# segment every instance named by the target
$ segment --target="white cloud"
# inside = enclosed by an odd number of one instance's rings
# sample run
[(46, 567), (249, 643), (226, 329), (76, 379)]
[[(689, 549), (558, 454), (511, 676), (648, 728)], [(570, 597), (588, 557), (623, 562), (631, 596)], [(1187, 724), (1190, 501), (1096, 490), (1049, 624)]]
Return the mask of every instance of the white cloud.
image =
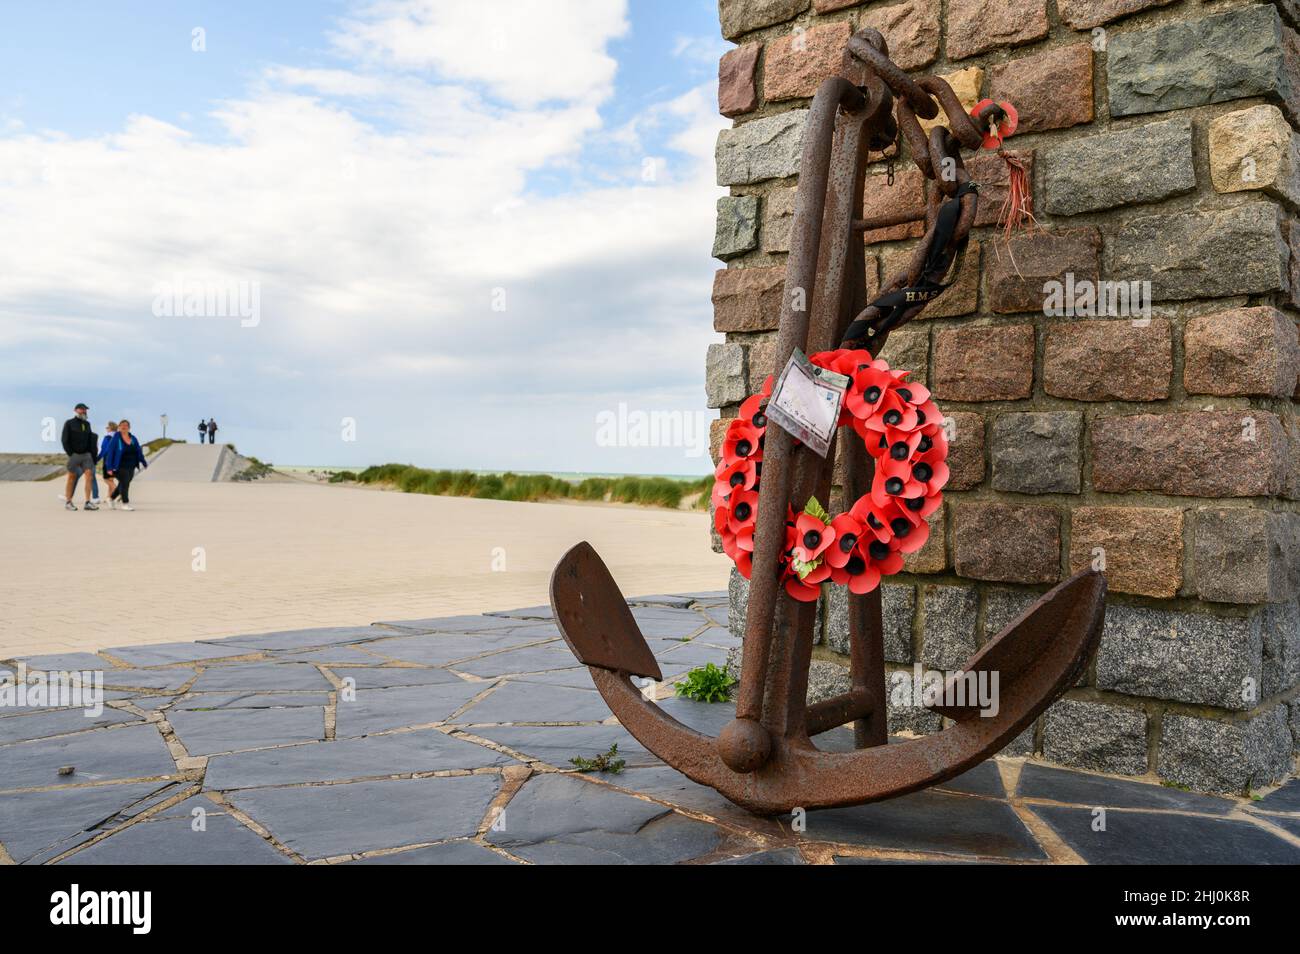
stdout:
[[(512, 4), (506, 17), (491, 3), (381, 3), (345, 21), (333, 42), (353, 60), (328, 70), (276, 65), (213, 113), (225, 135), (211, 140), (146, 115), (133, 116), (117, 133), (88, 139), (11, 127), (0, 136), (0, 324), (0, 341), (18, 350), (0, 363), (12, 386), (80, 385), (90, 367), (101, 374), (106, 353), (115, 376), (141, 390), (172, 375), (194, 391), (224, 390), (259, 396), (239, 410), (271, 432), (310, 401), (350, 401), (381, 416), (398, 407), (456, 402), (470, 381), (489, 402), (518, 407), (518, 454), (534, 448), (541, 466), (564, 466), (539, 455), (571, 452), (547, 433), (546, 397), (599, 406), (632, 397), (702, 407), (703, 347), (711, 336), (708, 299), (714, 197), (712, 150), (718, 128), (712, 84), (655, 105), (621, 134), (603, 131), (598, 106), (611, 93), (615, 67), (606, 47), (628, 29), (621, 3)], [(255, 329), (229, 320), (158, 320), (150, 312), (155, 285), (177, 279), (259, 283), (262, 315)], [(582, 149), (613, 148), (616, 172), (594, 187), (582, 181)], [(640, 180), (642, 148), (677, 149), (652, 184)], [(535, 189), (531, 175), (566, 169), (579, 185)], [(471, 432), (460, 450), (492, 463)], [(492, 311), (493, 289), (505, 289), (507, 311)]]

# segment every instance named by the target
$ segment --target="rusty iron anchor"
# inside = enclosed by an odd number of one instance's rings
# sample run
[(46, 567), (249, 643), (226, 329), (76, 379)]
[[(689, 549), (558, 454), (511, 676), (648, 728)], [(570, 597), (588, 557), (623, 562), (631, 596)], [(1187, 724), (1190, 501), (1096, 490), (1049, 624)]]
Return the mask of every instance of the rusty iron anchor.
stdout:
[[(631, 677), (662, 679), (662, 672), (609, 570), (589, 543), (578, 543), (562, 557), (551, 576), (551, 604), (562, 635), (621, 724), (645, 747), (674, 768), (757, 814), (850, 805), (899, 796), (952, 778), (1001, 750), (1079, 679), (1096, 650), (1102, 629), (1106, 584), (1100, 572), (1085, 569), (1049, 591), (974, 654), (927, 707), (945, 718), (941, 732), (891, 743), (888, 738), (881, 591), (849, 596), (851, 691), (809, 706), (806, 697), (816, 603), (795, 602), (780, 586), (777, 569), (788, 502), (798, 510), (811, 495), (828, 500), (834, 456), (845, 453), (845, 497), (853, 500), (871, 487), (871, 461), (859, 441), (849, 440), (822, 459), (777, 426), (767, 433), (736, 718), (714, 739), (686, 726), (644, 696)], [(959, 259), (974, 218), (977, 195), (961, 162), (960, 147), (975, 148), (985, 135), (976, 122), (997, 121), (997, 114), (968, 117), (946, 83), (931, 76), (914, 81), (892, 63), (880, 33), (863, 29), (849, 41), (849, 51), (868, 67), (864, 87), (835, 76), (824, 81), (813, 99), (805, 127), (795, 216), (776, 351), (776, 367), (782, 367), (797, 347), (810, 355), (840, 341), (878, 353), (892, 329), (918, 314), (927, 301), (899, 310), (868, 303), (860, 210), (869, 152), (883, 152), (902, 134), (918, 166), (935, 181), (927, 211), (927, 231), (907, 267), (881, 287), (886, 293), (941, 279)], [(817, 735), (851, 723), (854, 727), (854, 751), (822, 751), (815, 743)], [(973, 675), (998, 686), (994, 712), (958, 689)], [(961, 201), (955, 227), (938, 228), (940, 196)], [(937, 116), (936, 98), (949, 116), (949, 128), (937, 127), (926, 138), (916, 119)]]

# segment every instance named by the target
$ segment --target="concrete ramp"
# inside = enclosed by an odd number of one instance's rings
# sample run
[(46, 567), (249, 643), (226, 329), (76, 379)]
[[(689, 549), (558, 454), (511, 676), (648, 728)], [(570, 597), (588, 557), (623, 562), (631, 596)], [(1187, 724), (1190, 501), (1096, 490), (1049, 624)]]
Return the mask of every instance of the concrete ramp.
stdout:
[(213, 482), (218, 480), (224, 458), (230, 453), (227, 445), (175, 443), (168, 446), (149, 459), (149, 469), (138, 472), (137, 479), (173, 482)]

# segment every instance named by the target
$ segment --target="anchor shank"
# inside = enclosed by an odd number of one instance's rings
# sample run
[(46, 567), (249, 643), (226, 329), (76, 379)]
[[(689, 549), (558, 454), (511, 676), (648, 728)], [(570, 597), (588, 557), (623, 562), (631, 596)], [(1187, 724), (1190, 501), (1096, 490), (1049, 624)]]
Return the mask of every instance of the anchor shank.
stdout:
[[(775, 366), (782, 369), (796, 348), (807, 350), (809, 322), (820, 250), (834, 125), (840, 106), (857, 111), (867, 102), (862, 93), (845, 79), (836, 77), (824, 81), (814, 97), (805, 126), (795, 214), (775, 352)], [(737, 696), (737, 718), (757, 720), (761, 717), (780, 583), (776, 567), (785, 541), (785, 518), (794, 474), (789, 467), (794, 441), (782, 428), (773, 427), (766, 434), (764, 450), (763, 489), (756, 520), (755, 541), (741, 678)]]

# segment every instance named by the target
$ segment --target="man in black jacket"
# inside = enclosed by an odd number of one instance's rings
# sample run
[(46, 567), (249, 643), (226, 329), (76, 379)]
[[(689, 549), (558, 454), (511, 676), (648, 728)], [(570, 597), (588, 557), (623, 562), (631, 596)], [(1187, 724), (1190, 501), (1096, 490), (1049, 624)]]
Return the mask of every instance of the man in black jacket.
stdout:
[(88, 406), (79, 402), (74, 409), (74, 416), (65, 422), (62, 434), (62, 447), (68, 456), (66, 485), (63, 497), (66, 509), (72, 511), (77, 509), (72, 500), (78, 478), (84, 474), (85, 498), (84, 509), (90, 511), (99, 509), (92, 501), (92, 481), (94, 465), (98, 455), (98, 438), (88, 421)]

